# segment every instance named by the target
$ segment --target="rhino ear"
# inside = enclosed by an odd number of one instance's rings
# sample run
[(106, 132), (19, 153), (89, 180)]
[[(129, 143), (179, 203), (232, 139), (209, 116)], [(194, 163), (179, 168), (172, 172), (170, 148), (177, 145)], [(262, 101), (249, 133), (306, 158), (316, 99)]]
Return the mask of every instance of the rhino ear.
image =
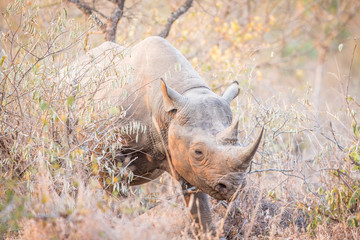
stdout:
[(236, 81), (235, 81), (231, 84), (230, 84), (223, 94), (222, 97), (224, 99), (230, 104), (231, 101), (236, 97), (237, 97), (240, 91), (239, 87), (239, 83)]
[(161, 89), (163, 97), (163, 103), (165, 111), (168, 112), (175, 110), (177, 110), (186, 104), (186, 100), (183, 96), (173, 89), (167, 86), (164, 81), (165, 80), (161, 79)]

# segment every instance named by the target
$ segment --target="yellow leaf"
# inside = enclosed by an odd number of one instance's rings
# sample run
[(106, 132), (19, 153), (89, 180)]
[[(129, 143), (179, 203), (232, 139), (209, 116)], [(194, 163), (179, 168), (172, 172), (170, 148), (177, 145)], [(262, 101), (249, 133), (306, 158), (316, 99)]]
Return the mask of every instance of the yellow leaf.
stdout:
[(84, 150), (79, 148), (76, 150), (79, 155), (82, 155), (84, 151), (82, 151)]
[(111, 180), (108, 176), (108, 178), (105, 179), (107, 180), (105, 180), (107, 184), (111, 184)]
[(238, 31), (240, 27), (237, 21), (234, 21), (230, 23), (231, 29), (235, 32), (237, 32)]
[(275, 21), (275, 17), (274, 16), (270, 16), (270, 18), (269, 25), (272, 26), (274, 25)]
[(256, 70), (256, 73), (258, 77), (258, 80), (261, 80), (263, 76), (260, 70)]
[(304, 75), (304, 71), (301, 69), (296, 69), (296, 77), (301, 79), (301, 77), (302, 79)]
[(49, 199), (47, 195), (42, 195), (41, 200), (41, 201), (43, 204), (47, 203)]
[(253, 36), (249, 33), (246, 33), (244, 36), (244, 40), (246, 41), (251, 40)]
[(82, 209), (78, 212), (82, 215), (84, 215), (88, 214), (89, 210), (88, 212), (88, 209), (84, 209), (86, 208)]
[(212, 49), (210, 54), (213, 59), (217, 61), (219, 60), (221, 53), (220, 49), (216, 44)]
[(48, 122), (46, 118), (46, 115), (42, 115), (41, 119), (44, 125), (48, 125)]
[(98, 174), (99, 170), (99, 167), (97, 163), (94, 163), (92, 166), (92, 170), (94, 174)]
[(67, 115), (63, 114), (60, 116), (61, 121), (64, 122), (65, 122), (67, 117), (65, 116)]
[(2, 56), (1, 60), (0, 61), (0, 65), (3, 66), (3, 64), (6, 58), (6, 56)]

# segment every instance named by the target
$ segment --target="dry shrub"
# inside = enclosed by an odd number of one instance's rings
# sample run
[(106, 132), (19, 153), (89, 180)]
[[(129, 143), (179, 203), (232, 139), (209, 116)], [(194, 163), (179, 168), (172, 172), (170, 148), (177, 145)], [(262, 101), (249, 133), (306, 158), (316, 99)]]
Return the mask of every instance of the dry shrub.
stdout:
[(22, 229), (16, 238), (25, 239), (115, 239), (123, 238), (130, 239), (166, 239), (170, 238), (177, 239), (187, 238), (191, 222), (183, 201), (173, 197), (164, 195), (166, 201), (162, 202), (161, 207), (155, 207), (148, 211), (146, 207), (141, 208), (140, 199), (145, 198), (142, 194), (131, 196), (137, 200), (129, 198), (125, 199), (114, 199), (98, 185), (96, 178), (90, 180), (90, 184), (84, 184), (81, 180), (77, 189), (75, 197), (66, 192), (59, 196), (52, 188), (54, 184), (45, 169), (42, 175), (37, 179), (39, 183), (34, 191), (39, 196), (34, 196), (28, 203), (27, 209), (29, 209), (31, 217), (23, 219), (21, 223)]
[(309, 221), (308, 216), (302, 212), (302, 210), (283, 202), (278, 202), (271, 199), (264, 194), (264, 189), (260, 189), (256, 186), (248, 186), (239, 193), (238, 198), (233, 202), (229, 204), (225, 204), (213, 203), (213, 210), (218, 218), (219, 224), (224, 226), (224, 234), (229, 239), (242, 239), (245, 237), (253, 239), (261, 239), (291, 236), (300, 236), (304, 233)]

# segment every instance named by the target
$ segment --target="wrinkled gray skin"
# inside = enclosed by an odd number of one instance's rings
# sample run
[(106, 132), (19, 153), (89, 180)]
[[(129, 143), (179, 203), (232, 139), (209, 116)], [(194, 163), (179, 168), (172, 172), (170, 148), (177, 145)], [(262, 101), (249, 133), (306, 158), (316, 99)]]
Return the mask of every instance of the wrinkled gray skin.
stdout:
[[(96, 64), (103, 68), (108, 64), (114, 63), (115, 68), (124, 69), (129, 65), (132, 82), (124, 87), (129, 94), (127, 100), (121, 104), (126, 110), (127, 122), (140, 122), (147, 127), (147, 131), (139, 135), (136, 142), (136, 134), (125, 136), (123, 142), (124, 146), (119, 161), (137, 158), (129, 166), (135, 175), (132, 185), (138, 185), (157, 178), (165, 171), (169, 172), (182, 184), (183, 188), (194, 186), (201, 191), (194, 195), (193, 201), (189, 201), (189, 195), (185, 195), (193, 216), (203, 229), (213, 228), (207, 194), (219, 200), (231, 200), (235, 192), (246, 184), (245, 173), (261, 139), (262, 129), (256, 141), (248, 147), (242, 148), (238, 143), (237, 134), (238, 120), (233, 120), (230, 103), (239, 93), (238, 83), (234, 82), (226, 89), (222, 96), (217, 95), (209, 89), (207, 85), (180, 52), (173, 47), (167, 40), (159, 37), (149, 37), (135, 46), (120, 60), (114, 56), (124, 52), (124, 48), (116, 44), (107, 42), (89, 52), (86, 56), (78, 61), (84, 62), (102, 55), (107, 56)], [(106, 99), (116, 105), (124, 88), (105, 87), (94, 95), (96, 100)]]

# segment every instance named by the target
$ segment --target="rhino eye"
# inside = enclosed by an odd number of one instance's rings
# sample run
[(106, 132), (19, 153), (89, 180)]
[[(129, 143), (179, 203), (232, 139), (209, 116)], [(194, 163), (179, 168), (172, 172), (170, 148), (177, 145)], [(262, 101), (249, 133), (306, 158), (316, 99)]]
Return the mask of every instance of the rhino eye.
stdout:
[(196, 161), (201, 161), (204, 157), (203, 151), (199, 149), (194, 149), (192, 154), (194, 159), (198, 160)]
[(206, 153), (204, 150), (205, 150), (201, 144), (201, 146), (197, 145), (198, 146), (194, 146), (191, 148), (191, 152), (192, 158), (198, 161), (200, 161), (205, 157)]
[(202, 151), (197, 149), (196, 151), (195, 149), (195, 154), (198, 155), (202, 155), (204, 153)]

